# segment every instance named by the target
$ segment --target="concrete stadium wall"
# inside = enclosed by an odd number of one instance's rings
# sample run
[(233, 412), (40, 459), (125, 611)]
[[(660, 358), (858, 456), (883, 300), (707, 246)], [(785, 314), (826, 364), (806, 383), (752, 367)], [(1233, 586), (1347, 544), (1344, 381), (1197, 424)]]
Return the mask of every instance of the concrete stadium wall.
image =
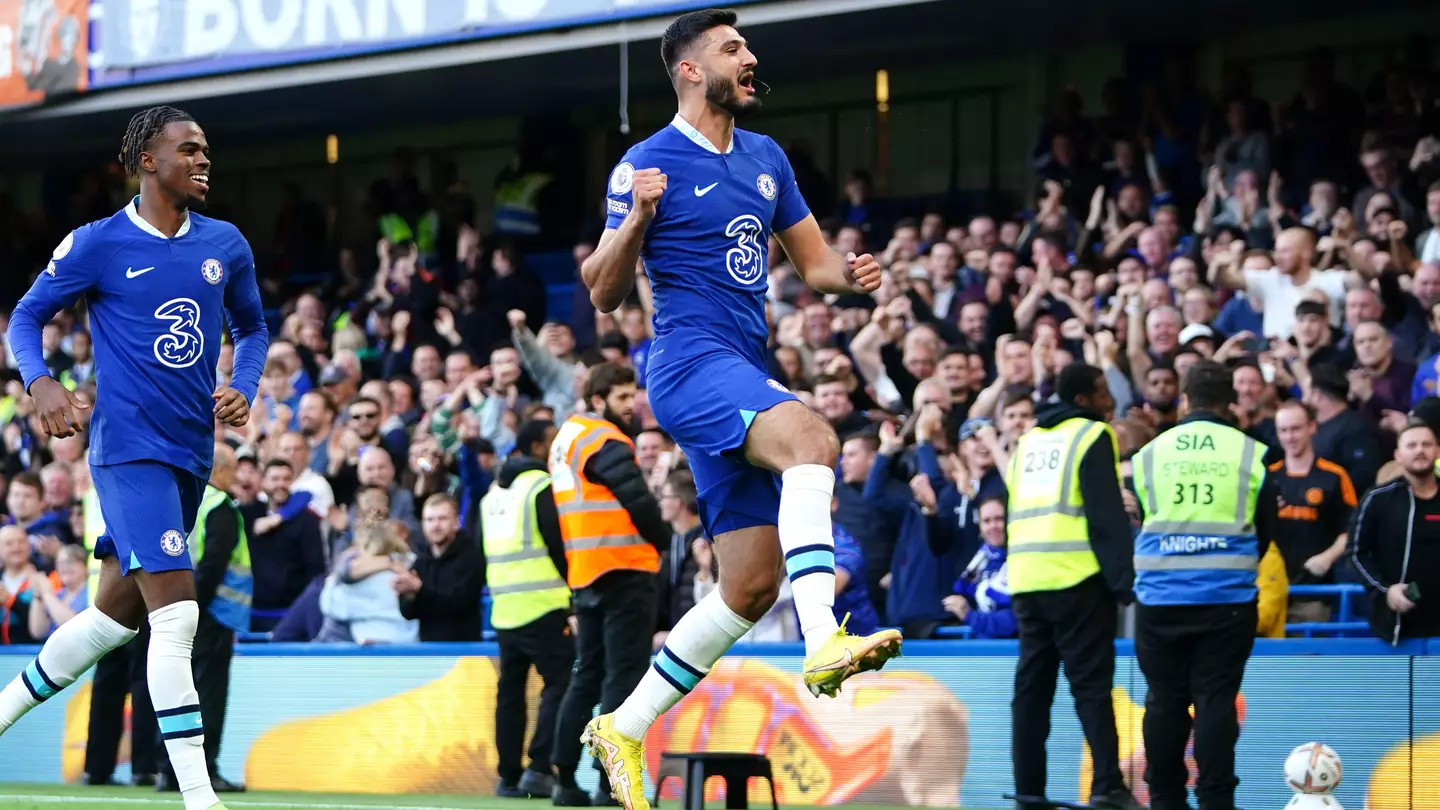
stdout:
[[(802, 651), (797, 645), (749, 648), (727, 658), (653, 730), (646, 742), (652, 773), (663, 751), (702, 750), (756, 751), (773, 759), (781, 804), (853, 804), (1001, 808), (1010, 784), (1009, 722), (1015, 643), (973, 642), (914, 642), (881, 673), (859, 676), (836, 701), (812, 699), (798, 680)], [(365, 649), (308, 645), (247, 646), (235, 660), (221, 768), (254, 789), (393, 794), (490, 793), (494, 788), (495, 646), (487, 644)], [(1377, 641), (1261, 641), (1248, 667), (1241, 698), (1240, 805), (1258, 810), (1279, 810), (1292, 795), (1283, 778), (1282, 763), (1290, 749), (1308, 741), (1324, 741), (1339, 750), (1347, 771), (1337, 796), (1346, 807), (1382, 810), (1440, 807), (1440, 698), (1440, 643), (1431, 656), (1424, 641), (1393, 649)], [(77, 782), (82, 774), (90, 687), (88, 678), (30, 715), (0, 740), (0, 781)], [(1078, 800), (1089, 782), (1090, 759), (1062, 679), (1049, 751), (1051, 797)], [(1145, 687), (1128, 642), (1121, 641), (1114, 696), (1124, 765), (1144, 802), (1141, 728)], [(0, 677), (8, 681), (29, 662), (22, 650), (0, 650)], [(581, 784), (593, 788), (595, 772), (583, 766)], [(752, 800), (769, 799), (762, 785), (751, 784)], [(532, 722), (540, 683), (531, 677)]]

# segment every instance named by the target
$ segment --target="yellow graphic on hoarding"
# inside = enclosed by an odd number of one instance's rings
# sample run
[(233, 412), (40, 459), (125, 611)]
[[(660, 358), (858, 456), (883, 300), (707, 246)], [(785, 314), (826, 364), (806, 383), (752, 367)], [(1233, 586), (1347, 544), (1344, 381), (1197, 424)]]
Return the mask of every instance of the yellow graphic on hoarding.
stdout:
[[(447, 674), (428, 684), (367, 705), (318, 717), (281, 723), (261, 734), (247, 754), (245, 777), (246, 785), (257, 790), (390, 794), (423, 793), (490, 793), (496, 786), (497, 755), (493, 740), (498, 660), (486, 657), (462, 657)], [(539, 680), (533, 676), (529, 682), (530, 734), (538, 700)]]
[(1417, 810), (1421, 808), (1440, 808), (1440, 734), (1421, 735), (1412, 747), (1409, 741), (1399, 742), (1386, 753), (1372, 771), (1364, 810)]
[[(63, 781), (77, 784), (83, 780), (92, 690), (92, 681), (75, 685), (66, 702), (62, 754), (61, 761)], [(126, 762), (129, 758), (129, 738), (127, 721), (118, 762)]]

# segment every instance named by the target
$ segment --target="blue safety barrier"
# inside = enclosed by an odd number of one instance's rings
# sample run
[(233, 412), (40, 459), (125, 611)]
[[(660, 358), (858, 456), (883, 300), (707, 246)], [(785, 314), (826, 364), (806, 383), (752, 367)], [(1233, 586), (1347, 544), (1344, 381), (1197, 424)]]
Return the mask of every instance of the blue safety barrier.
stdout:
[(1336, 584), (1332, 585), (1296, 585), (1289, 588), (1290, 599), (1297, 598), (1330, 601), (1334, 607), (1330, 621), (1291, 623), (1286, 625), (1286, 636), (1298, 636), (1304, 638), (1327, 637), (1365, 637), (1371, 633), (1368, 623), (1358, 616), (1355, 610), (1358, 600), (1365, 598), (1366, 588), (1358, 584)]

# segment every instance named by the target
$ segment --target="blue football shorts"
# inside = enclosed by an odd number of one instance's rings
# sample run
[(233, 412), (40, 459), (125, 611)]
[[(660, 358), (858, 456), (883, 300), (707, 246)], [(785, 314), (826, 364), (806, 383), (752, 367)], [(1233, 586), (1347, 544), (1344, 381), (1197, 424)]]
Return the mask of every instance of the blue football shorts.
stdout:
[(97, 541), (94, 554), (97, 559), (116, 556), (125, 575), (136, 569), (154, 573), (175, 570), (191, 570), (193, 566), (188, 547), (188, 536), (193, 526), (205, 491), (206, 481), (185, 470), (157, 461), (137, 461), (91, 467), (91, 478), (98, 495), (105, 531)]
[(711, 343), (680, 347), (669, 341), (662, 351), (651, 350), (646, 380), (650, 407), (659, 424), (683, 450), (697, 485), (700, 519), (711, 537), (744, 528), (777, 525), (780, 497), (780, 477), (768, 470), (751, 465), (743, 456), (743, 447), (749, 427), (756, 415), (784, 402), (799, 400), (764, 370), (734, 352)]

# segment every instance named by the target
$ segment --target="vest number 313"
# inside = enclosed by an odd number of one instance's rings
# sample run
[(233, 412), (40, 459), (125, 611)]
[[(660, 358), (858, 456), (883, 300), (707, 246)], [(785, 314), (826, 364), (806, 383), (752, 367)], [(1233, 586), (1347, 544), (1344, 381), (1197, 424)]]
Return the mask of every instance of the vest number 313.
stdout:
[(1188, 500), (1191, 504), (1209, 505), (1214, 503), (1213, 484), (1193, 484), (1175, 483), (1172, 504), (1181, 504)]

